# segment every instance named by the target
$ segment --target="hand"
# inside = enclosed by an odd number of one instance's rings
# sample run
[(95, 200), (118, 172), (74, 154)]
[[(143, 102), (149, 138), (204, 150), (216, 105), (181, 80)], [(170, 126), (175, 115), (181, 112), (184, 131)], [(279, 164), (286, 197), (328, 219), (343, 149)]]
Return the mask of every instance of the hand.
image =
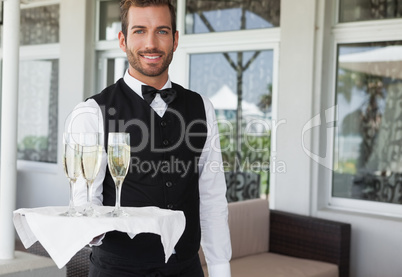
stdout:
[(93, 238), (91, 242), (89, 242), (89, 246), (100, 246), (102, 243), (103, 238), (105, 237), (105, 233), (104, 233), (102, 234), (101, 234)]

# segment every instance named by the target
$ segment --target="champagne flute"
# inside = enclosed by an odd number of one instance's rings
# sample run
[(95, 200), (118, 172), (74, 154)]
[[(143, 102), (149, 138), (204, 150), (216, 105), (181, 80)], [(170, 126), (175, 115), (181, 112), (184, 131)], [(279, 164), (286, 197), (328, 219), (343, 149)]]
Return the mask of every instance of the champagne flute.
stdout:
[(69, 180), (70, 189), (69, 208), (66, 212), (61, 214), (63, 216), (68, 216), (72, 217), (77, 216), (81, 216), (82, 214), (76, 211), (74, 203), (74, 191), (75, 183), (77, 179), (81, 174), (81, 147), (79, 143), (79, 134), (71, 133), (63, 133), (63, 167), (66, 175)]
[(130, 137), (128, 133), (108, 133), (108, 164), (109, 170), (115, 183), (116, 189), (116, 198), (115, 207), (113, 211), (107, 215), (114, 217), (127, 216), (129, 215), (121, 209), (120, 205), (120, 201), (122, 184), (128, 171), (130, 160)]
[(84, 211), (84, 216), (95, 217), (99, 216), (98, 212), (94, 210), (92, 203), (92, 199), (93, 195), (92, 190), (93, 183), (96, 177), (99, 172), (102, 158), (102, 137), (103, 137), (101, 133), (80, 133), (80, 141), (82, 152), (81, 158), (82, 172), (83, 176), (86, 181), (87, 191), (87, 206)]

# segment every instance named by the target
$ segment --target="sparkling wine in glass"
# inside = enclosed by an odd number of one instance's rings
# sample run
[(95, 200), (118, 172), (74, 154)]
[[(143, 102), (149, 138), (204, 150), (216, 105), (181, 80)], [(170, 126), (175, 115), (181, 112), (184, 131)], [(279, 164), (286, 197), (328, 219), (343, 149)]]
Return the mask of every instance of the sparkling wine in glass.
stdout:
[(114, 217), (127, 216), (128, 214), (121, 208), (120, 203), (121, 192), (122, 184), (128, 171), (129, 166), (130, 162), (130, 137), (128, 133), (108, 133), (108, 164), (109, 170), (115, 183), (116, 189), (116, 198), (115, 207), (113, 211), (107, 215)]
[(65, 213), (61, 214), (63, 216), (70, 216), (72, 217), (77, 216), (81, 216), (82, 214), (76, 211), (74, 203), (74, 191), (75, 183), (77, 179), (82, 173), (81, 168), (81, 147), (79, 143), (79, 138), (80, 140), (79, 134), (69, 133), (63, 133), (63, 167), (66, 175), (69, 180), (70, 189), (69, 208)]
[(98, 212), (94, 210), (92, 203), (92, 199), (93, 195), (92, 191), (93, 183), (99, 171), (101, 163), (102, 157), (103, 142), (102, 139), (103, 137), (101, 133), (80, 133), (80, 141), (82, 153), (81, 158), (82, 164), (81, 162), (83, 176), (86, 181), (87, 191), (87, 206), (84, 211), (84, 215), (87, 216), (93, 217), (100, 216)]

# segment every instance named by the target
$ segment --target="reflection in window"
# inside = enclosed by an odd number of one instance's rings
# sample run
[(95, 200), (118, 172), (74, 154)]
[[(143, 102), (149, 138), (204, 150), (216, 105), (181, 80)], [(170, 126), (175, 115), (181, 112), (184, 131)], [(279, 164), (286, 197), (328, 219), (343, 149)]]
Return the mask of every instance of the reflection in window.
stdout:
[(268, 194), (270, 145), (272, 88), (273, 51), (268, 50), (264, 51), (256, 51), (221, 53), (203, 54), (192, 54), (190, 60), (190, 89), (196, 91), (209, 98), (215, 107), (220, 133), (220, 138), (228, 191), (228, 200), (233, 201), (259, 197)]
[(186, 34), (230, 31), (277, 27), (279, 26), (280, 16), (280, 1), (276, 0), (263, 0), (259, 1), (251, 0), (214, 1), (196, 0), (186, 0)]
[(99, 40), (111, 40), (118, 39), (118, 33), (121, 29), (120, 12), (119, 6), (120, 0), (114, 0), (110, 1), (104, 1), (100, 2), (99, 15)]
[(339, 22), (348, 22), (368, 20), (388, 19), (393, 18), (402, 18), (402, 0), (340, 0)]
[(402, 41), (393, 42), (346, 44), (338, 46), (338, 71), (336, 97), (338, 108), (338, 117), (339, 123), (336, 135), (335, 154), (338, 158), (338, 167), (334, 170), (333, 181), (333, 197), (350, 198), (395, 203), (402, 203)]
[(42, 44), (59, 43), (59, 18), (60, 16), (59, 5), (50, 5), (46, 6), (32, 8), (22, 9), (21, 12), (21, 26), (20, 45), (33, 45)]
[(58, 77), (59, 71), (58, 66), (58, 60), (32, 60), (28, 61), (21, 61), (20, 66), (18, 112), (18, 149), (17, 154), (19, 160), (37, 161), (55, 163), (57, 162), (57, 144), (58, 122)]

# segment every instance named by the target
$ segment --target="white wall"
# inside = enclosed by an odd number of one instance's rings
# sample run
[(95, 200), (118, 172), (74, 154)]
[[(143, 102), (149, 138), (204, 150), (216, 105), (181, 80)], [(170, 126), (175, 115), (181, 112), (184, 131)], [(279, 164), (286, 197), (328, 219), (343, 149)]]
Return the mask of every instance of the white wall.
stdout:
[(402, 242), (402, 225), (400, 220), (378, 216), (367, 215), (356, 213), (325, 210), (321, 210), (316, 214), (319, 217), (350, 223), (352, 226), (351, 251), (351, 266), (350, 277), (398, 277), (402, 276), (402, 264), (400, 260), (401, 256)]
[(60, 205), (68, 205), (69, 193), (69, 185), (62, 169), (61, 159), (62, 151), (62, 136), (64, 125), (64, 121), (75, 105), (84, 99), (84, 89), (90, 87), (87, 82), (86, 78), (91, 78), (87, 73), (92, 63), (92, 57), (85, 56), (87, 47), (91, 47), (93, 44), (88, 44), (88, 40), (93, 41), (91, 31), (86, 29), (87, 17), (91, 12), (87, 13), (87, 3), (94, 1), (72, 0), (61, 0), (60, 7), (60, 51), (59, 74), (59, 115), (58, 122), (59, 126), (58, 130), (58, 165), (53, 165), (30, 163), (20, 163), (17, 178), (17, 208), (24, 207), (28, 208), (41, 206)]

